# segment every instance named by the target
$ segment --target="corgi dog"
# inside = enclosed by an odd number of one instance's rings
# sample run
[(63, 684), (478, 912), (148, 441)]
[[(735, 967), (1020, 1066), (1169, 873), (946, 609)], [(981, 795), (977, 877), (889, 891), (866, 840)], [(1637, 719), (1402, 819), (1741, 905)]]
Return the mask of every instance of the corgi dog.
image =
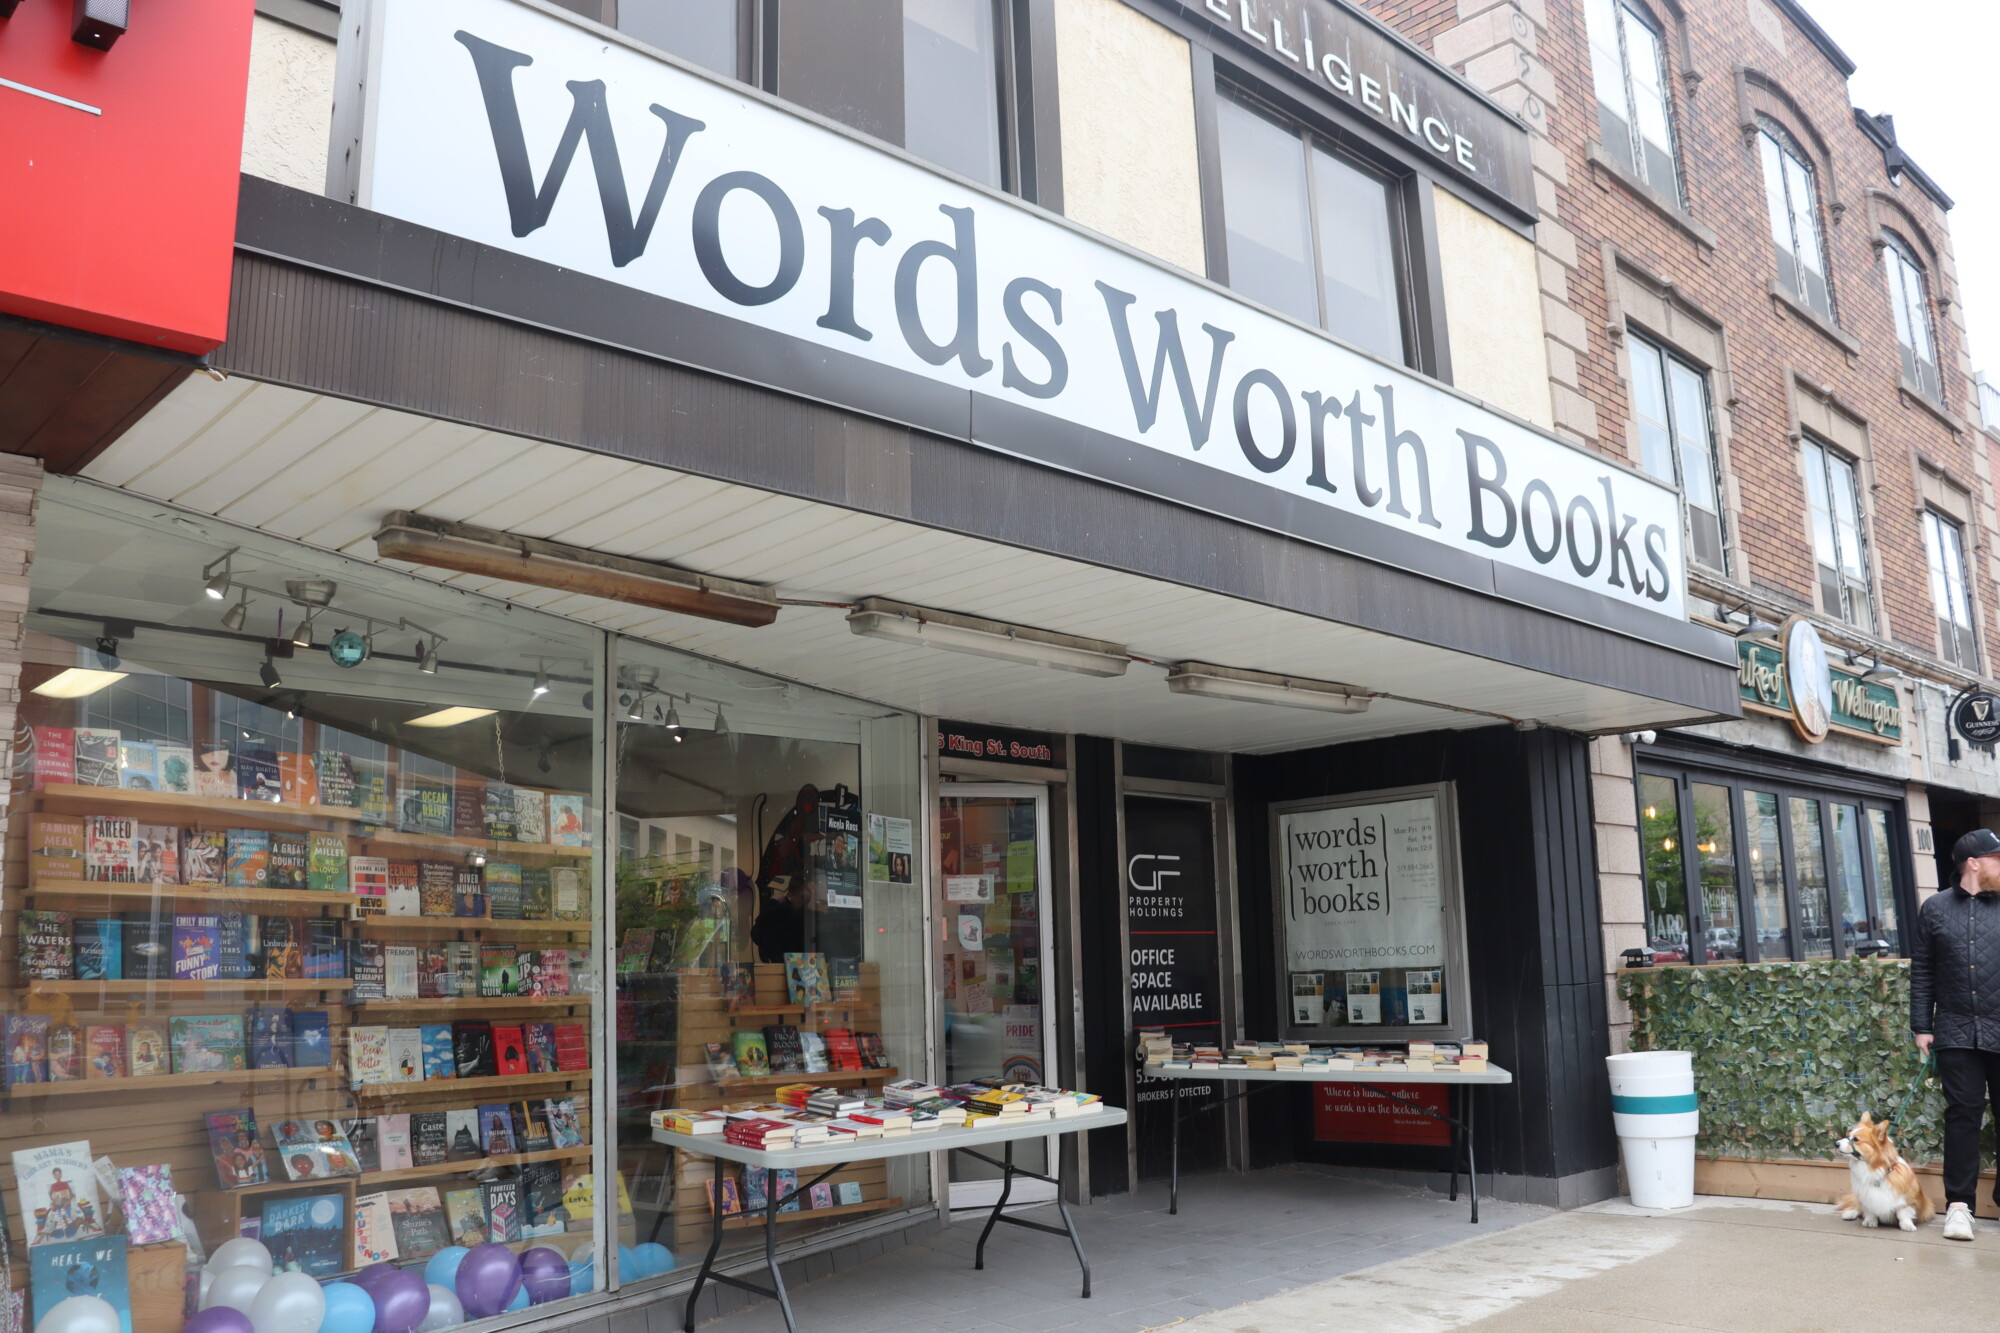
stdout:
[(1911, 1231), (1935, 1217), (1935, 1207), (1910, 1165), (1901, 1158), (1890, 1136), (1887, 1122), (1876, 1123), (1870, 1113), (1864, 1113), (1859, 1123), (1836, 1146), (1838, 1153), (1849, 1161), (1853, 1191), (1835, 1203), (1841, 1220), (1859, 1220), (1864, 1227), (1873, 1228), (1893, 1223), (1903, 1231)]

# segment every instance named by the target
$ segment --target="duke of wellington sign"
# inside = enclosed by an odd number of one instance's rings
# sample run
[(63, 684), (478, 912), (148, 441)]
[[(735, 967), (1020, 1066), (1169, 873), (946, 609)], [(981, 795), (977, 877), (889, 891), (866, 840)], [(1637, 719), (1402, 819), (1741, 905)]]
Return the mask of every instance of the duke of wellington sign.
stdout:
[(1889, 745), (1903, 743), (1904, 716), (1900, 693), (1892, 686), (1864, 679), (1860, 672), (1829, 662), (1824, 646), (1810, 621), (1795, 616), (1782, 627), (1776, 641), (1739, 640), (1739, 693), (1745, 710), (1786, 718), (1803, 739), (1816, 743), (1832, 733)]

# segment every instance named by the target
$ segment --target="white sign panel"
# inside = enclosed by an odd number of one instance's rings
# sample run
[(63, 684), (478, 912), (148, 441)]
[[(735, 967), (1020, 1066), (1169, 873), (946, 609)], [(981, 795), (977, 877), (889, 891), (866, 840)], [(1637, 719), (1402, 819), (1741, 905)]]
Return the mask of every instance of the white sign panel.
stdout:
[(1282, 813), (1278, 818), (1285, 900), (1286, 970), (1291, 973), (1364, 969), (1440, 968), (1446, 961), (1446, 919), (1441, 891), (1438, 798), (1429, 795), (1374, 804)]
[[(1145, 490), (1147, 477), (1193, 466), (1241, 494), (1279, 493), (1292, 510), (1317, 506), (1386, 530), (1387, 549), (1415, 538), (1587, 590), (1639, 609), (1684, 619), (1682, 529), (1675, 492), (1197, 281), (1040, 215), (513, 0), (374, 0), (365, 21), (365, 90), (356, 197), (360, 205), (1096, 431), (1104, 455), (1073, 466)], [(1460, 330), (1455, 335), (1539, 338), (1539, 330)]]

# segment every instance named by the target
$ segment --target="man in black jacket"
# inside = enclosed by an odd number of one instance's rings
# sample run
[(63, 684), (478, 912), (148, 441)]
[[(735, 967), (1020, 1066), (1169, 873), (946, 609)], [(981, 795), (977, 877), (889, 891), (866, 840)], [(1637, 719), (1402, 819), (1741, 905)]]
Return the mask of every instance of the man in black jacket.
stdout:
[(1935, 1054), (1946, 1101), (1943, 1174), (1948, 1205), (1943, 1232), (1948, 1239), (1971, 1241), (1974, 1237), (1972, 1210), (1978, 1186), (1981, 1128), (1988, 1100), (2000, 1119), (2000, 834), (1979, 828), (1959, 839), (1952, 851), (1960, 870), (1959, 884), (1936, 893), (1922, 904), (1917, 918), (1911, 968), (1912, 1027), (1919, 1050)]

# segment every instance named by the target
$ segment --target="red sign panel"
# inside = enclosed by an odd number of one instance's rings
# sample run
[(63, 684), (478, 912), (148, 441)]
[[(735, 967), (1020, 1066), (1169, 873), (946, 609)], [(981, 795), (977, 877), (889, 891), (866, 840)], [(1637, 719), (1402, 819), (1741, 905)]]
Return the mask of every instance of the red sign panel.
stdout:
[[(1314, 1083), (1314, 1127), (1316, 1140), (1331, 1141), (1423, 1145), (1450, 1145), (1449, 1122), (1429, 1117), (1407, 1105), (1351, 1084)], [(1383, 1085), (1384, 1089), (1441, 1115), (1448, 1113), (1448, 1085)]]
[(73, 7), (69, 0), (24, 0), (0, 25), (0, 312), (185, 352), (204, 353), (225, 339), (254, 0), (133, 0), (129, 30), (106, 52), (71, 41)]

